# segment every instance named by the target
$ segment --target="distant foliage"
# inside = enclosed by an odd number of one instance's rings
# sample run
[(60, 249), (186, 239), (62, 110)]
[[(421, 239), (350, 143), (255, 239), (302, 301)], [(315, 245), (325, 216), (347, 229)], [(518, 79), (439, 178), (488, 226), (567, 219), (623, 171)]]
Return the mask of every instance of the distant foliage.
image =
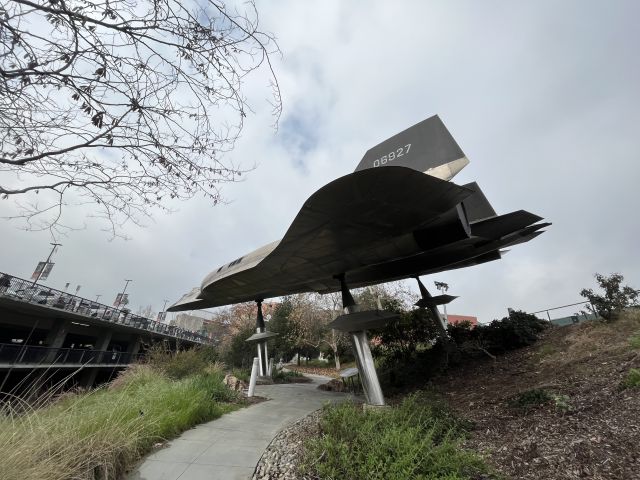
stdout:
[(245, 340), (255, 333), (255, 327), (248, 325), (243, 328), (234, 335), (226, 346), (222, 353), (222, 360), (228, 365), (232, 367), (247, 368), (251, 368), (254, 356), (257, 356), (257, 349), (255, 343), (247, 342)]
[(630, 286), (622, 286), (623, 275), (614, 272), (607, 277), (596, 272), (595, 277), (599, 287), (603, 290), (602, 294), (594, 292), (592, 289), (583, 289), (579, 294), (591, 302), (587, 307), (591, 312), (599, 315), (604, 319), (608, 321), (614, 320), (620, 313), (624, 309), (637, 304), (638, 298), (638, 291)]

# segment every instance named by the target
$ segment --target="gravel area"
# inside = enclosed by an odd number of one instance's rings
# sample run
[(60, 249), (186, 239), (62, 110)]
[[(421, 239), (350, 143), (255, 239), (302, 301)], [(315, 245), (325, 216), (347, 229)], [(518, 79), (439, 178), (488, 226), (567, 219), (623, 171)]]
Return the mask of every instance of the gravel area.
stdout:
[(263, 454), (259, 461), (252, 479), (257, 480), (269, 480), (273, 479), (292, 480), (310, 480), (314, 477), (305, 476), (297, 472), (303, 457), (303, 440), (309, 437), (319, 435), (319, 422), (322, 410), (318, 410), (289, 426), (277, 434)]

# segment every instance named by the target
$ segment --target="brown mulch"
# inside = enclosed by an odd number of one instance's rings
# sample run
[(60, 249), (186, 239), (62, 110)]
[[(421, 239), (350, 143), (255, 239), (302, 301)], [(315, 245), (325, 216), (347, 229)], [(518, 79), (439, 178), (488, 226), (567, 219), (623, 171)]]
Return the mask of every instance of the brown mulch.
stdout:
[[(620, 384), (630, 368), (640, 368), (640, 352), (632, 350), (628, 343), (629, 336), (640, 331), (640, 314), (611, 325), (604, 325), (594, 322), (550, 329), (535, 346), (498, 357), (496, 361), (487, 359), (454, 371), (434, 382), (436, 388), (459, 414), (473, 423), (474, 428), (465, 446), (483, 453), (499, 472), (510, 478), (523, 479), (640, 479), (640, 389), (621, 389)], [(527, 409), (512, 406), (512, 398), (533, 388), (541, 388), (563, 400)]]

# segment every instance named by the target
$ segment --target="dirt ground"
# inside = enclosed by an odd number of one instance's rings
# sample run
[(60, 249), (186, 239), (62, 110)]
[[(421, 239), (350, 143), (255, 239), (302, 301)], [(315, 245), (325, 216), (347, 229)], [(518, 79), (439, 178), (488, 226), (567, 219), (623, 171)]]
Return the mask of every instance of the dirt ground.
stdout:
[[(620, 385), (630, 368), (640, 368), (640, 351), (631, 347), (629, 337), (640, 334), (640, 312), (636, 311), (611, 324), (595, 322), (549, 329), (536, 345), (498, 357), (496, 361), (488, 359), (449, 373), (434, 382), (437, 391), (441, 392), (458, 414), (472, 422), (475, 428), (465, 446), (483, 453), (501, 475), (516, 479), (640, 479), (640, 388), (622, 389)], [(524, 392), (536, 388), (549, 392), (555, 398), (544, 404), (529, 408), (513, 407), (513, 399)]]

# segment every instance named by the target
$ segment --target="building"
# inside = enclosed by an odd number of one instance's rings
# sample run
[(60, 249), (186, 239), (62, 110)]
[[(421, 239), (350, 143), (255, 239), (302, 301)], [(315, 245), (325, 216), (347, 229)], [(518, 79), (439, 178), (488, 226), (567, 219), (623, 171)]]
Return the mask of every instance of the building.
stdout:
[(477, 317), (473, 316), (462, 315), (448, 314), (447, 317), (447, 323), (454, 325), (459, 324), (465, 322), (469, 322), (473, 326), (478, 326), (478, 321)]

